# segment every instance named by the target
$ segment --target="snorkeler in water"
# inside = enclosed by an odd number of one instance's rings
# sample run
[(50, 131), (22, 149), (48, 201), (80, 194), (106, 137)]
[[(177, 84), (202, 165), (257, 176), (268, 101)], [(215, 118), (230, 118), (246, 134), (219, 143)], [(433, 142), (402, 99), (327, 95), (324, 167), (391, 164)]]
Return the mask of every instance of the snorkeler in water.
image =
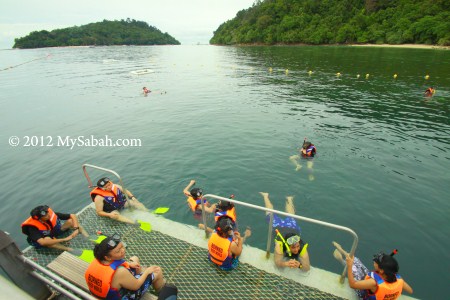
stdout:
[[(316, 149), (315, 145), (310, 142), (309, 142), (306, 137), (303, 142), (302, 147), (299, 151), (299, 154), (293, 155), (289, 157), (290, 161), (294, 164), (296, 168), (295, 170), (298, 171), (303, 167), (300, 163), (300, 159), (302, 158), (307, 159), (307, 168), (312, 171), (313, 166), (313, 162), (312, 159), (316, 154)], [(310, 181), (314, 180), (314, 176), (311, 172), (308, 176)]]
[(435, 94), (436, 90), (432, 87), (430, 87), (426, 89), (424, 93), (424, 96), (427, 97), (431, 97)]

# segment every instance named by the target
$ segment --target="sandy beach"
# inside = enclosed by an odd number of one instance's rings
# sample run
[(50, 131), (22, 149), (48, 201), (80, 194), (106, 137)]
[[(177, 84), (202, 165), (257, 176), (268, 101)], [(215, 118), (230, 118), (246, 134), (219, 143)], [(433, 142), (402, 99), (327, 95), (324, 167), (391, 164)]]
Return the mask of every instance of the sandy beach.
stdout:
[(427, 45), (423, 44), (401, 44), (397, 45), (389, 44), (352, 44), (348, 46), (363, 47), (382, 47), (397, 48), (426, 49), (433, 49), (446, 50), (450, 50), (450, 46)]

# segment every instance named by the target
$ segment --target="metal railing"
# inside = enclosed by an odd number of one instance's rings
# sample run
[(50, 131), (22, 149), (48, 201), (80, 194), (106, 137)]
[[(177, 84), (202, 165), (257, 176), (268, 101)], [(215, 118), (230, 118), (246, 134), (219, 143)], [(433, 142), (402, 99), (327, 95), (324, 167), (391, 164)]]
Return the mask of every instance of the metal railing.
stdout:
[[(202, 219), (205, 229), (205, 235), (208, 235), (208, 232), (206, 222), (206, 213), (204, 208), (204, 204), (208, 198), (230, 202), (234, 204), (238, 204), (246, 207), (263, 211), (269, 213), (270, 217), (268, 232), (267, 244), (266, 251), (266, 258), (269, 258), (272, 240), (272, 232), (273, 214), (281, 215), (287, 217), (289, 217), (311, 223), (331, 228), (342, 231), (348, 233), (353, 237), (353, 241), (350, 253), (353, 257), (358, 243), (358, 237), (356, 233), (350, 228), (310, 218), (299, 216), (284, 212), (255, 205), (219, 196), (212, 194), (207, 194), (203, 196), (203, 201), (201, 201), (202, 211)], [(340, 282), (343, 283), (346, 276), (347, 270), (347, 266), (344, 266), (344, 269), (340, 277)]]
[(79, 288), (73, 284), (69, 282), (55, 274), (38, 264), (27, 258), (22, 255), (19, 255), (18, 258), (35, 269), (39, 271), (57, 282), (61, 285), (82, 297), (82, 298), (76, 296), (67, 290), (63, 288), (54, 282), (48, 279), (35, 271), (32, 271), (30, 274), (37, 278), (49, 285), (61, 293), (65, 295), (71, 299), (84, 299), (93, 300), (97, 299), (97, 298)]
[(83, 164), (82, 166), (84, 174), (88, 182), (88, 188), (92, 188), (97, 186), (93, 184), (91, 179), (89, 175), (88, 176), (87, 167), (88, 167), (102, 171), (113, 174), (115, 176), (119, 179), (120, 186), (124, 189), (123, 190), (124, 194), (128, 202), (129, 199), (130, 201), (128, 194), (121, 178), (118, 173), (112, 170), (104, 168), (89, 164)]

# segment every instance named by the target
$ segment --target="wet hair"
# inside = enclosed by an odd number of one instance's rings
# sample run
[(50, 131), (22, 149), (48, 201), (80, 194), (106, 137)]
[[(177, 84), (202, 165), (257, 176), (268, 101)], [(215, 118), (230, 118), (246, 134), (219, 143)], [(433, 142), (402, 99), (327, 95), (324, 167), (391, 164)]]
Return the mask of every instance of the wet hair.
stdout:
[(35, 219), (38, 219), (46, 215), (48, 211), (49, 207), (46, 205), (42, 205), (35, 207), (30, 213), (31, 217)]
[(99, 179), (97, 183), (97, 187), (103, 188), (101, 187), (104, 187), (109, 181), (110, 183), (110, 179), (107, 177), (102, 177), (104, 178)]
[(230, 202), (226, 201), (220, 200), (218, 204), (218, 208), (223, 211), (229, 210), (230, 209), (234, 207), (234, 204)]
[(202, 189), (198, 188), (193, 188), (190, 192), (191, 196), (195, 199), (198, 199), (201, 195), (202, 197), (203, 193)]
[(304, 141), (302, 147), (304, 149), (306, 149), (312, 145), (312, 143), (308, 141)]
[(228, 236), (228, 231), (231, 230), (232, 230), (232, 222), (231, 218), (225, 216), (221, 218), (220, 218), (215, 227), (216, 232), (221, 236), (224, 237)]
[(378, 263), (378, 267), (383, 270), (387, 278), (386, 281), (389, 283), (395, 282), (397, 280), (396, 276), (396, 272), (397, 274), (399, 270), (399, 266), (398, 263), (395, 258), (390, 255), (385, 254), (382, 258), (380, 262)]
[[(105, 237), (100, 243), (95, 245), (93, 252), (94, 252), (94, 256), (97, 260), (101, 261), (105, 259), (105, 256), (109, 254), (109, 252), (115, 248), (116, 248), (120, 241), (115, 240), (111, 237)], [(117, 245), (112, 247), (107, 244), (111, 242), (109, 241), (115, 241)]]

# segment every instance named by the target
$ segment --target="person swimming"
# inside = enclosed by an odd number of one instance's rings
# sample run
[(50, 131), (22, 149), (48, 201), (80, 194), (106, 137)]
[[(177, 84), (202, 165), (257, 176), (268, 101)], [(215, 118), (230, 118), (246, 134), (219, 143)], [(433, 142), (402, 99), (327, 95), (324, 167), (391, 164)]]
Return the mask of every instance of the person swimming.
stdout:
[(150, 91), (152, 90), (150, 90), (145, 87), (143, 87), (143, 91), (144, 95), (146, 95), (152, 92)]
[(432, 87), (430, 87), (426, 89), (424, 93), (424, 96), (427, 97), (432, 97), (435, 93), (436, 92), (434, 88)]
[(303, 157), (314, 157), (314, 156), (316, 153), (316, 147), (310, 142), (305, 139), (307, 138), (305, 138), (300, 152)]
[(299, 151), (299, 154), (293, 155), (289, 157), (289, 160), (294, 164), (296, 168), (295, 171), (298, 171), (302, 169), (302, 166), (300, 162), (301, 158), (306, 159), (307, 159), (307, 167), (310, 172), (308, 176), (309, 180), (311, 181), (315, 179), (313, 174), (311, 173), (313, 168), (313, 162), (312, 158), (316, 155), (316, 149), (315, 145), (310, 142), (305, 138), (303, 142), (302, 147)]

